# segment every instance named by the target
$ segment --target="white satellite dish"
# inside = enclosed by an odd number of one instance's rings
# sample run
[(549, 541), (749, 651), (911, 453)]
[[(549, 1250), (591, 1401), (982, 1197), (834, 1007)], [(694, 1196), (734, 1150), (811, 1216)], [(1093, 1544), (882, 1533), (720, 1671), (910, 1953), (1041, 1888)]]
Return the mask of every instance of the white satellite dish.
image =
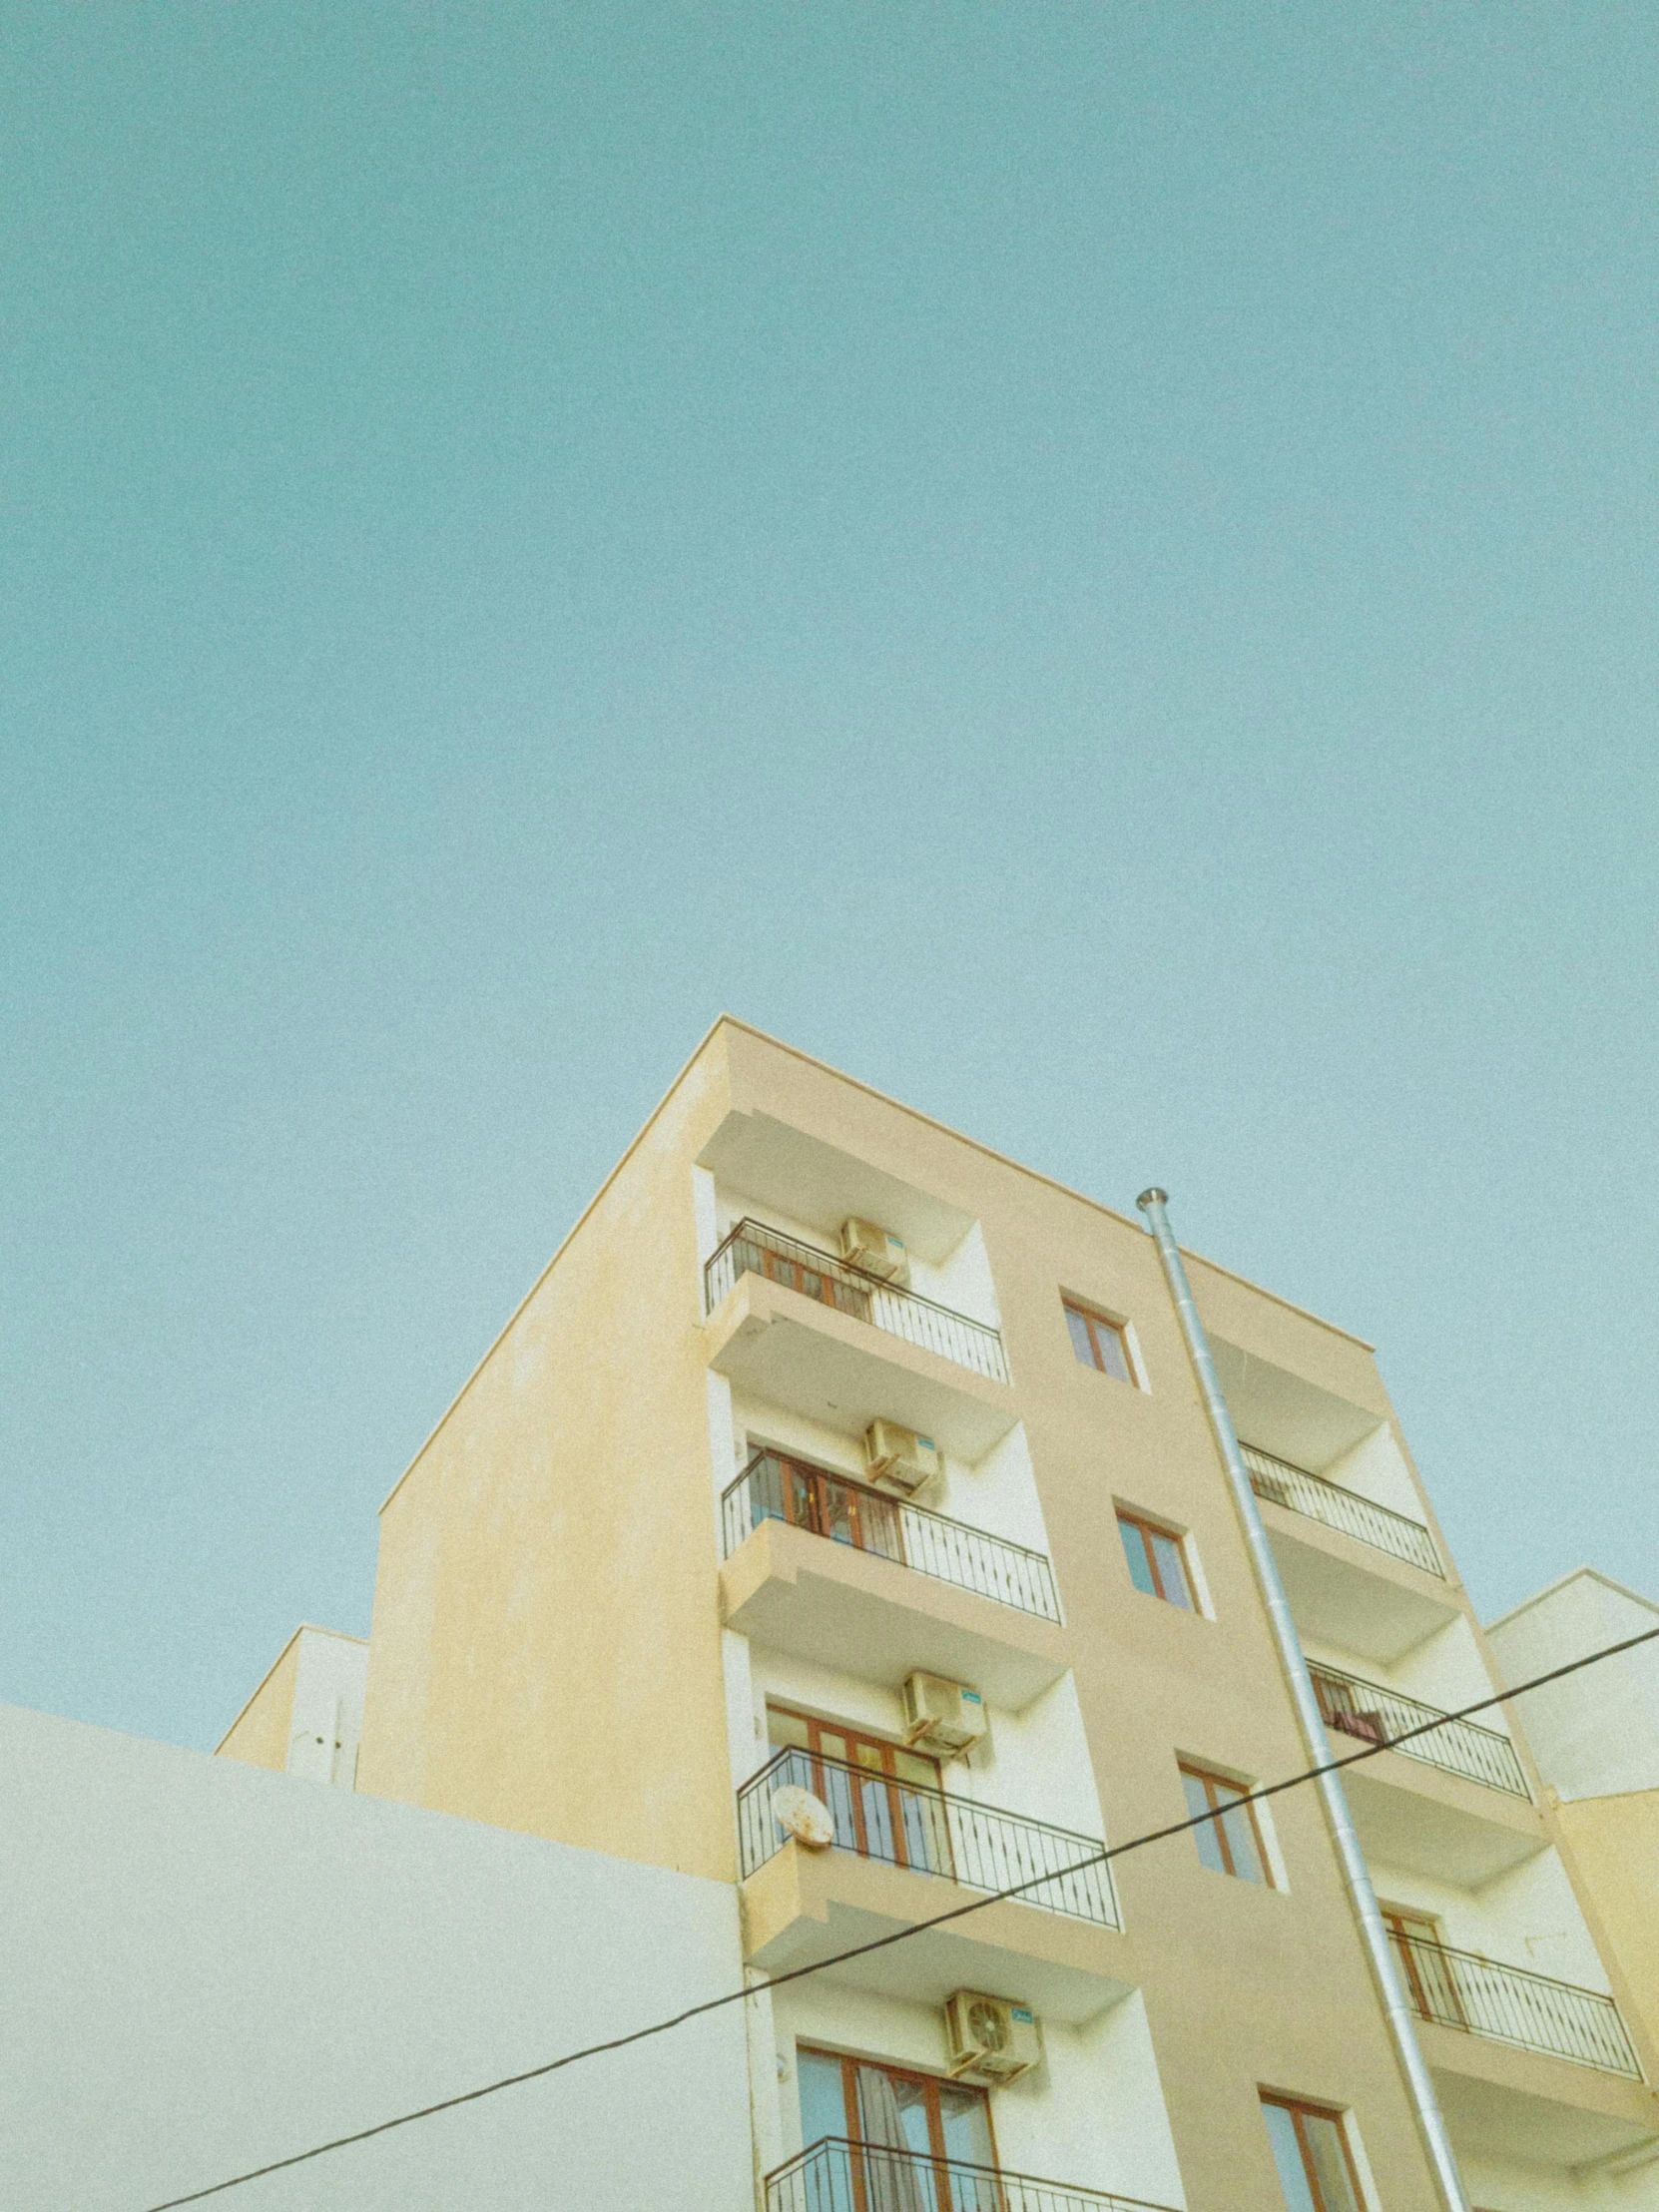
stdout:
[(771, 1801), (774, 1817), (785, 1834), (812, 1850), (825, 1850), (834, 1842), (834, 1822), (829, 1807), (807, 1788), (787, 1784), (774, 1792)]

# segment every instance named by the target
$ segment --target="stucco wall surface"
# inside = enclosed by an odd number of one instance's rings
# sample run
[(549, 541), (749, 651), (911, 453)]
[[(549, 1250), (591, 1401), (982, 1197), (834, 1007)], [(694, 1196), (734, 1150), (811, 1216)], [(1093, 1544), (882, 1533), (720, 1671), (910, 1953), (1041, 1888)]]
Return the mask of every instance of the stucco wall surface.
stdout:
[(218, 1756), (280, 1773), (286, 1769), (295, 1684), (302, 1631), (296, 1630), (239, 1715), (218, 1748)]
[[(0, 2203), (39, 2212), (130, 2212), (629, 2028), (739, 1982), (736, 1900), (709, 1882), (0, 1706), (0, 1860), (6, 1887), (0, 2022)], [(736, 2212), (753, 2202), (743, 2022), (738, 2006), (643, 2046), (498, 2095), (241, 2189), (221, 2200), (246, 2212), (630, 2212), (649, 2204)]]
[(1624, 1977), (1624, 1987), (1648, 2037), (1659, 2047), (1659, 1789), (1562, 1803), (1557, 1815), (1571, 1870), (1576, 1876)]

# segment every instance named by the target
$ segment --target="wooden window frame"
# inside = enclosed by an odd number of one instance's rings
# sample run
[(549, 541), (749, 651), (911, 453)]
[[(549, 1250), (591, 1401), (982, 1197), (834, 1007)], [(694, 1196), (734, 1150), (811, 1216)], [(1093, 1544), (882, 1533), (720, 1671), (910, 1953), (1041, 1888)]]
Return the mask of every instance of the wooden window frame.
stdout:
[[(785, 1523), (830, 1541), (847, 1541), (849, 1547), (906, 1564), (899, 1496), (879, 1492), (858, 1478), (766, 1445), (765, 1449), (779, 1462)], [(844, 1496), (847, 1538), (835, 1535), (828, 1492), (831, 1485)]]
[[(991, 2099), (985, 2087), (878, 2059), (852, 2056), (811, 2043), (798, 2043), (798, 2059), (803, 2052), (837, 2062), (841, 2070), (845, 2139), (855, 2146), (879, 2150), (889, 2146), (867, 2145), (861, 2133), (856, 2075), (860, 2066), (880, 2071), (892, 2077), (921, 2085), (925, 2091), (930, 2158), (940, 2169), (937, 2192), (942, 2207), (951, 2203), (955, 2194), (948, 2185), (948, 2154), (945, 2150), (939, 2092), (944, 2087), (965, 2090), (978, 2097), (983, 2110), (990, 2151), (990, 2171), (1000, 2172)], [(856, 2212), (864, 2212), (865, 2178), (855, 2164), (854, 2189), (860, 2201)]]
[[(865, 1774), (870, 1784), (885, 1785), (894, 1856), (890, 1863), (869, 1850), (868, 1819), (861, 1791), (849, 1792), (856, 1856), (911, 1871), (912, 1867), (899, 1793), (903, 1791), (935, 1796), (940, 1804), (937, 1839), (948, 1864), (942, 1869), (930, 1864), (917, 1866), (912, 1870), (954, 1880), (954, 1863), (944, 1802), (941, 1763), (931, 1755), (845, 1724), (823, 1720), (802, 1710), (768, 1699), (768, 1715), (778, 1712), (806, 1725), (809, 1734), (806, 1754), (814, 1765), (814, 1794), (827, 1804), (833, 1803), (821, 1764), (825, 1759)], [(896, 1752), (932, 1768), (933, 1784), (917, 1783), (893, 1771)], [(859, 1769), (853, 1747), (869, 1749), (880, 1755), (880, 1768)], [(822, 1735), (827, 1730), (844, 1742), (851, 1756), (845, 1759), (823, 1746)]]
[(1308, 2116), (1328, 2120), (1335, 2125), (1349, 2178), (1355, 2204), (1365, 2212), (1367, 2199), (1361, 2183), (1345, 2112), (1340, 2108), (1276, 2091), (1260, 2090), (1261, 2104), (1275, 2106), (1290, 2113), (1310, 2195), (1318, 2212), (1340, 2212), (1340, 2208), (1328, 2205), (1321, 2187), (1303, 2123)]
[(1145, 1553), (1157, 1598), (1197, 1615), (1200, 1610), (1195, 1583), (1188, 1554), (1188, 1542), (1185, 1534), (1138, 1511), (1118, 1505), (1114, 1507), (1117, 1523), (1138, 1529), (1145, 1538), (1157, 1534), (1176, 1547), (1186, 1588), (1184, 1597), (1172, 1598), (1166, 1589), (1155, 1549), (1150, 1542), (1145, 1544)]
[[(1381, 1902), (1379, 1908), (1409, 2002), (1421, 2020), (1468, 2027), (1462, 1996), (1453, 1971), (1442, 1955), (1446, 1947), (1442, 1924), (1436, 1916), (1419, 1908), (1388, 1905)], [(1413, 1939), (1428, 1944), (1431, 1958), (1426, 1962), (1413, 1948)]]
[[(1212, 1815), (1210, 1824), (1228, 1877), (1253, 1882), (1254, 1886), (1277, 1889), (1273, 1866), (1249, 1786), (1186, 1759), (1178, 1759), (1178, 1773), (1204, 1784)], [(1219, 1815), (1241, 1805), (1246, 1809), (1262, 1870), (1262, 1880), (1258, 1885), (1252, 1876), (1240, 1873), (1235, 1865), (1231, 1842)], [(1216, 1803), (1214, 1793), (1218, 1787), (1235, 1794), (1222, 1804)]]
[[(1072, 1346), (1074, 1360), (1080, 1365), (1092, 1364), (1077, 1359), (1075, 1342), (1070, 1335), (1069, 1317), (1075, 1315), (1085, 1323), (1093, 1355), (1092, 1370), (1110, 1380), (1127, 1382), (1131, 1387), (1139, 1387), (1136, 1363), (1131, 1349), (1127, 1325), (1067, 1294), (1062, 1293), (1062, 1311), (1068, 1318), (1068, 1341)], [(1108, 1331), (1117, 1342), (1125, 1373), (1119, 1378), (1099, 1359), (1098, 1331)]]

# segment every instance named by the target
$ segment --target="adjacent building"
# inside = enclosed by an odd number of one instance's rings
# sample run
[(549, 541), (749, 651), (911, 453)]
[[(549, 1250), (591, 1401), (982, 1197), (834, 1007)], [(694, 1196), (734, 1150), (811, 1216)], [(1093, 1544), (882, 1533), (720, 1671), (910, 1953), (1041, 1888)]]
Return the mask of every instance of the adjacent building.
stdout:
[[(1604, 1956), (1616, 1960), (1649, 2041), (1659, 2041), (1659, 1642), (1648, 1642), (1529, 1694), (1522, 1711), (1564, 1861)], [(1490, 1624), (1487, 1634), (1507, 1681), (1529, 1680), (1593, 1653), (1659, 1631), (1659, 1604), (1590, 1568), (1579, 1568)]]

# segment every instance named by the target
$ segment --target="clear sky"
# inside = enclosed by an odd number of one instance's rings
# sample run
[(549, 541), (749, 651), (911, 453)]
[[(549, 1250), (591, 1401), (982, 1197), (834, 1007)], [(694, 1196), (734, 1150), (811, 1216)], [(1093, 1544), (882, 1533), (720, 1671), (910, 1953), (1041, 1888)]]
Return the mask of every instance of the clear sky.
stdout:
[(715, 1013), (724, 1006), (1116, 1207), (1162, 1180), (1183, 1241), (1370, 1338), (1484, 1613), (1585, 1561), (1658, 1592), (1655, 1121), (1657, 13), (1649, 6), (1018, 4), (132, 5), (3, 5), (5, 541), (0, 589), (5, 1209), (0, 1696), (208, 1748), (300, 1618), (367, 1631), (378, 1501)]

